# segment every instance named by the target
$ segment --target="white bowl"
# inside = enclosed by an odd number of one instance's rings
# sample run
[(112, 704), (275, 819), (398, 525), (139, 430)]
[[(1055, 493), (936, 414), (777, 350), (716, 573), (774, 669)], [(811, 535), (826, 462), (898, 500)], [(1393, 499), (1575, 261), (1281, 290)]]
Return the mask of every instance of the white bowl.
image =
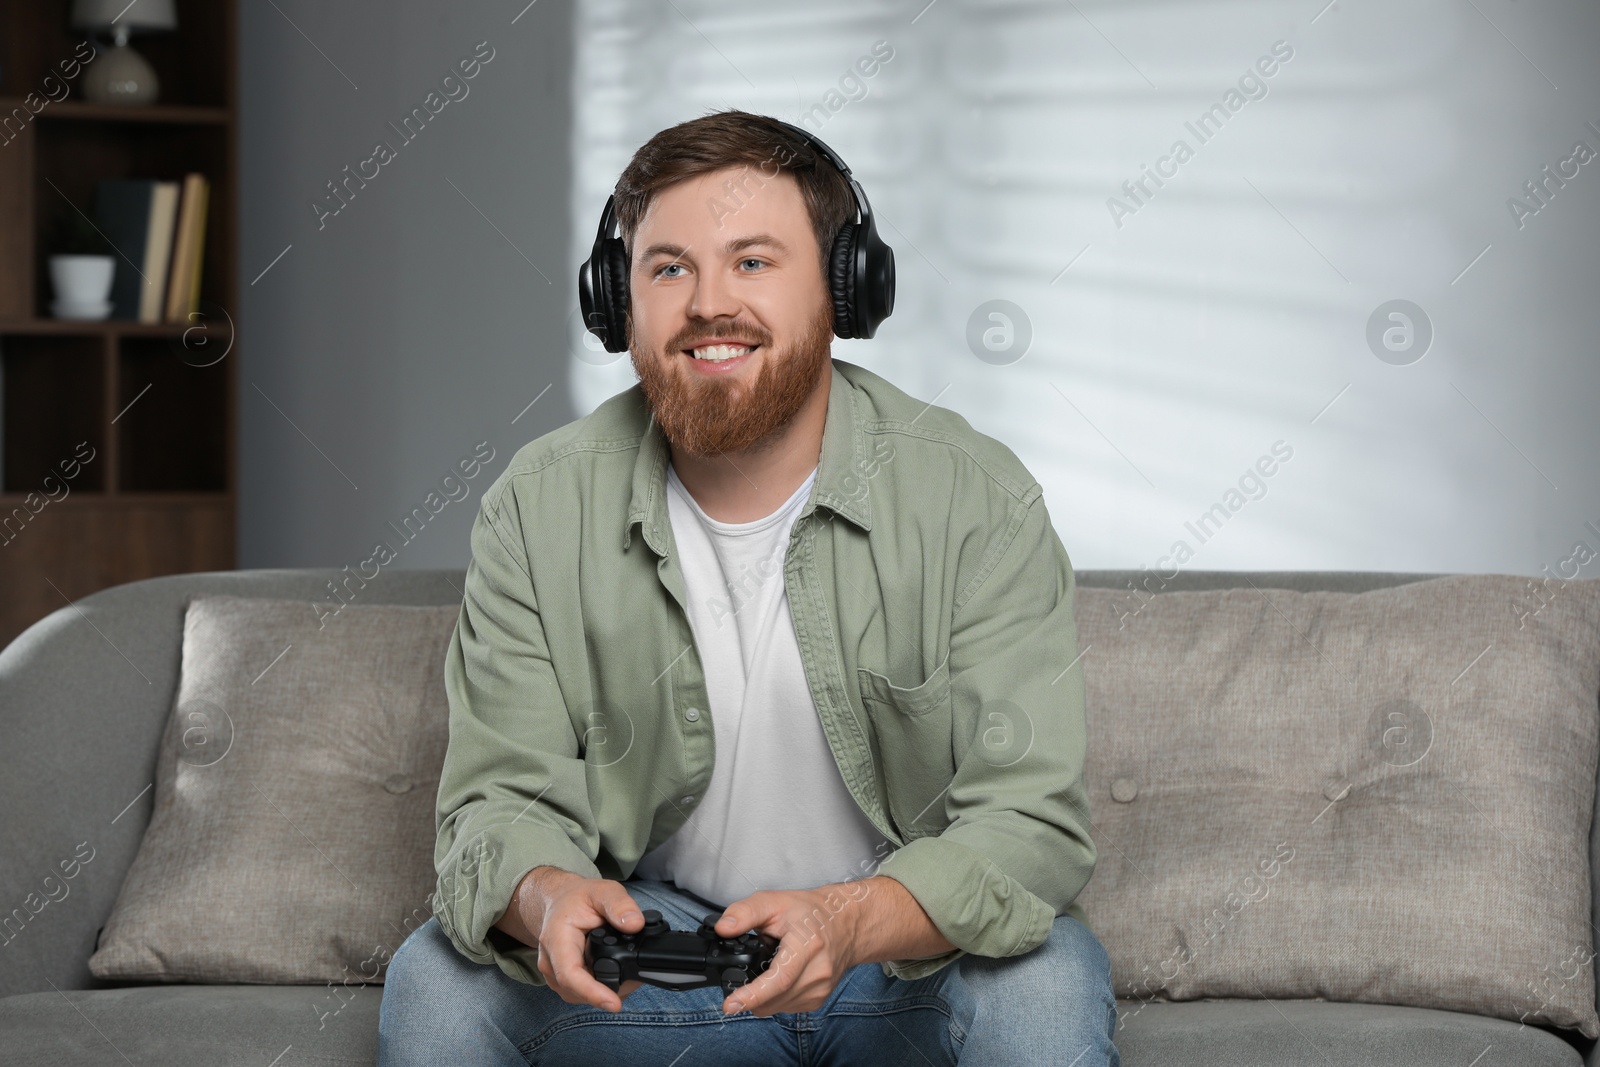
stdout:
[(49, 268), (54, 290), (53, 295), (57, 300), (83, 305), (97, 304), (109, 298), (114, 278), (115, 259), (109, 255), (79, 255), (62, 254), (49, 256)]

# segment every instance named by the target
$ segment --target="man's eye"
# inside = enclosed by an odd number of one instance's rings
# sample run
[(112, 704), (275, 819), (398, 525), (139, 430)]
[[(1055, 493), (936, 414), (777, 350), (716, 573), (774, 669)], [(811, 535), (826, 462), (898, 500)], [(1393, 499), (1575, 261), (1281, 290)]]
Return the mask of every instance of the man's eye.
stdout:
[(682, 265), (677, 263), (669, 263), (657, 269), (655, 273), (657, 277), (661, 277), (663, 271), (673, 268), (681, 268)]
[(750, 257), (741, 261), (741, 265), (750, 263), (763, 264), (764, 261), (755, 257)]

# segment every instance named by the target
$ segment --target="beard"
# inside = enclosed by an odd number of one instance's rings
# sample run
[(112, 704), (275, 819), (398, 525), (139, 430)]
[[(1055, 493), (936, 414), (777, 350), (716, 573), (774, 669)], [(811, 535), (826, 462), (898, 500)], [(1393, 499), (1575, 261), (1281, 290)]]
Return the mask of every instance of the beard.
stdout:
[[(770, 333), (732, 321), (685, 328), (660, 350), (641, 352), (630, 345), (630, 357), (653, 415), (672, 447), (698, 457), (762, 451), (773, 446), (814, 391), (823, 372), (831, 364), (832, 310), (826, 303), (794, 343), (781, 350), (772, 348)], [(730, 335), (758, 345), (759, 372), (752, 381), (746, 369), (735, 371), (725, 377), (703, 375), (693, 367), (677, 365), (693, 358), (681, 350), (702, 338)]]

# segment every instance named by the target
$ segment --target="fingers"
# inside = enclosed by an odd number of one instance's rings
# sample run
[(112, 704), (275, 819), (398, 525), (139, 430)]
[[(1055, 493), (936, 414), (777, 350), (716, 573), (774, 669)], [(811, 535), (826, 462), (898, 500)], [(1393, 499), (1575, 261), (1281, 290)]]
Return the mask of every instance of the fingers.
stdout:
[(620, 998), (590, 973), (585, 957), (587, 931), (568, 921), (548, 922), (541, 942), (539, 967), (548, 984), (568, 1003), (584, 1003), (614, 1011), (620, 1009)]
[(586, 955), (588, 931), (603, 922), (597, 890), (585, 885), (576, 893), (559, 895), (547, 910), (539, 939), (539, 970), (549, 986), (568, 1003), (586, 1004), (613, 1011), (620, 1010), (621, 998), (592, 975)]
[(741, 1011), (751, 1010), (753, 1014), (760, 1014), (759, 1010), (767, 998), (757, 986), (757, 982), (751, 982), (737, 988), (724, 999), (723, 1010), (725, 1015), (736, 1014)]
[(808, 1012), (821, 1008), (844, 975), (819, 948), (817, 941), (803, 942), (797, 947), (792, 947), (781, 938), (770, 966), (754, 979), (733, 991), (724, 1001), (723, 1012), (730, 1015), (747, 1009), (757, 1016), (766, 1017), (781, 1012)]
[(798, 1009), (783, 1008), (778, 1002), (790, 993), (793, 982), (791, 978), (768, 972), (757, 979), (735, 989), (725, 1000), (723, 1008), (725, 1014), (735, 1014), (746, 1009), (758, 1016), (772, 1015), (778, 1010), (811, 1010), (810, 1008)]
[(620, 930), (635, 934), (644, 924), (642, 913), (632, 897), (620, 883), (610, 880), (601, 894), (599, 918)]
[(719, 936), (733, 936), (762, 927), (767, 920), (778, 913), (781, 898), (765, 892), (759, 891), (728, 905), (714, 927)]
[(719, 936), (733, 936), (744, 932), (757, 926), (758, 922), (747, 902), (749, 897), (728, 906), (713, 928)]
[(541, 971), (556, 990), (568, 1003), (582, 1003), (613, 1012), (621, 1011), (622, 1000), (643, 984), (635, 979), (624, 982), (619, 990), (614, 991), (594, 977), (585, 951), (589, 931), (603, 923), (634, 934), (644, 927), (643, 913), (621, 883), (611, 880), (591, 880), (582, 895), (553, 910), (546, 927), (544, 943), (549, 946), (549, 971), (545, 972), (545, 953), (541, 953)]
[(759, 976), (733, 991), (724, 1001), (724, 1014), (733, 1014), (746, 1009), (757, 1015), (772, 1014), (775, 1008), (768, 1006), (788, 994), (796, 982), (802, 970), (801, 963), (792, 949), (781, 941), (772, 962)]

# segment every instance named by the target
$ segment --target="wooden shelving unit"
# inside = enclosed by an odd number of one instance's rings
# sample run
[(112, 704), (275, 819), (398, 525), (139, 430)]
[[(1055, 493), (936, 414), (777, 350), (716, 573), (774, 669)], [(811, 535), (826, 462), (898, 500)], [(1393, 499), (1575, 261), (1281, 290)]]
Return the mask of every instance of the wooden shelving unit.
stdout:
[[(83, 102), (78, 79), (62, 79), (58, 62), (71, 59), (86, 34), (70, 27), (70, 0), (32, 0), (0, 8), (0, 341), (0, 647), (42, 616), (98, 589), (156, 575), (235, 567), (237, 296), (237, 119), (235, 7), (231, 3), (177, 0), (178, 27), (174, 32), (134, 36), (132, 44), (155, 68), (161, 83), (161, 102), (144, 108)], [(49, 318), (48, 233), (56, 213), (77, 209), (92, 217), (96, 182), (114, 178), (180, 179), (188, 171), (204, 172), (210, 182), (199, 317), (187, 324), (145, 325), (129, 321), (67, 322)], [(33, 111), (25, 97), (60, 96), (63, 83), (68, 95)]]

